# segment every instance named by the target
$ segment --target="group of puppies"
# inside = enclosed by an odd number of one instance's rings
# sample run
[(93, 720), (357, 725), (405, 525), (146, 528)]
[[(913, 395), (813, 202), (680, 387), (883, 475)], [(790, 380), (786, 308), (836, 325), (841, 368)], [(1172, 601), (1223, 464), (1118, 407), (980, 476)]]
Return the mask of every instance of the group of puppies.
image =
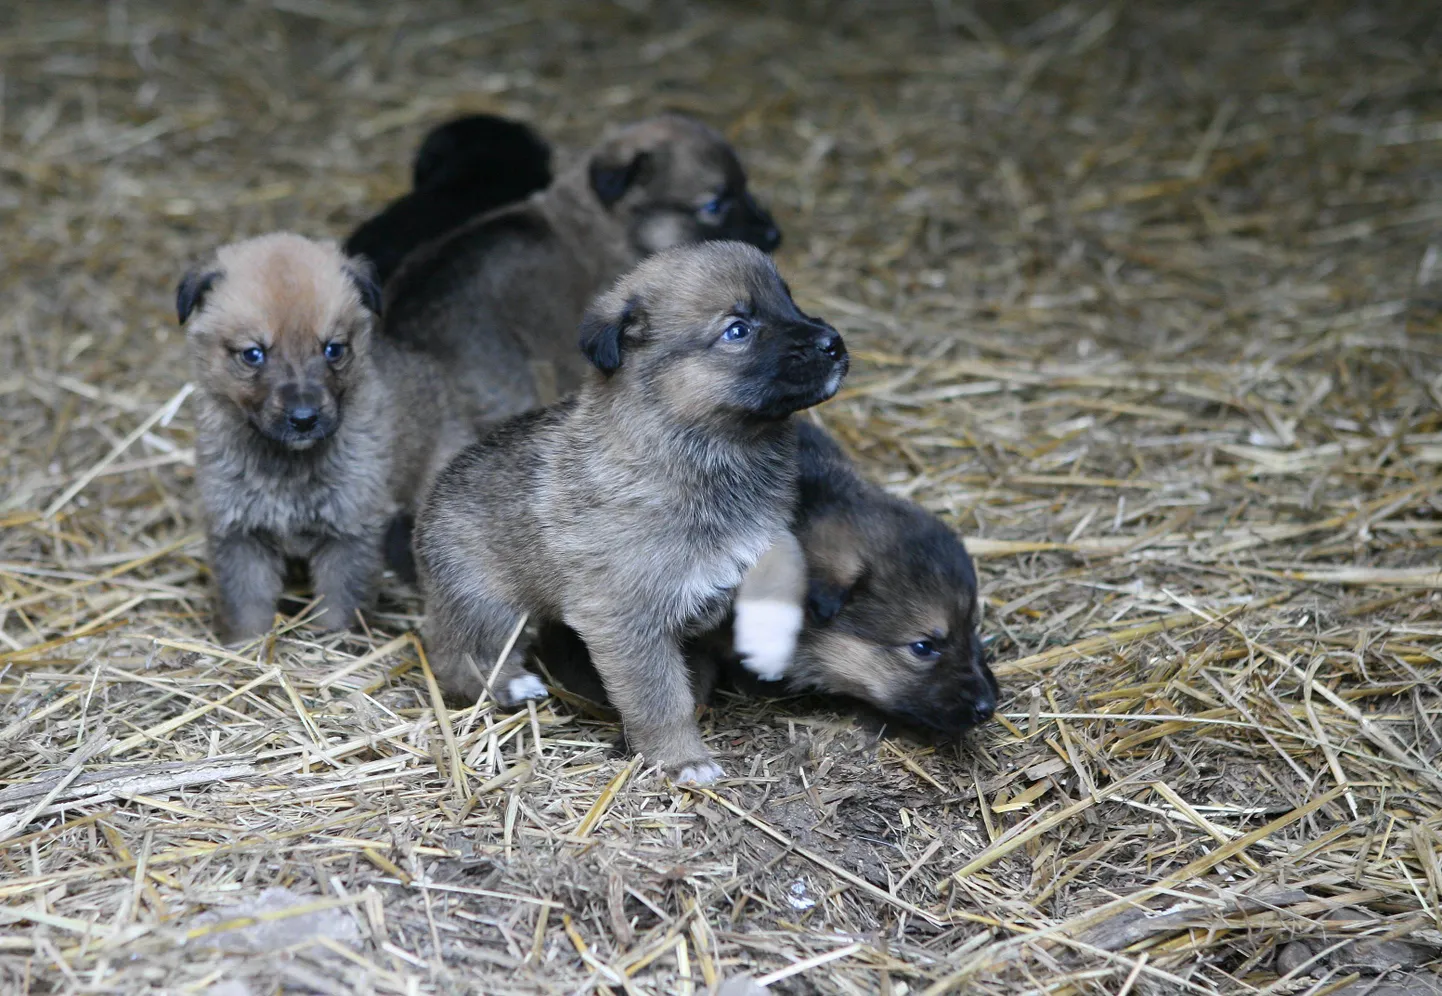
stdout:
[(979, 639), (975, 572), (960, 539), (932, 515), (860, 478), (837, 444), (801, 412), (835, 395), (849, 367), (845, 345), (830, 324), (801, 312), (767, 254), (781, 242), (775, 222), (751, 195), (737, 154), (717, 132), (686, 116), (666, 115), (616, 129), (553, 177), (550, 147), (524, 124), (481, 114), (435, 128), (414, 160), (414, 189), (354, 232), (343, 247), (282, 232), (230, 244), (183, 276), (176, 297), (197, 380), (197, 461), (222, 638), (239, 643), (270, 631), (291, 565), (306, 564), (325, 628), (355, 625), (387, 563), (425, 596), (424, 640), (435, 677), (449, 696), (473, 702), (486, 693), (508, 708), (548, 693), (527, 662), (592, 666), (622, 719), (628, 745), (679, 780), (708, 782), (723, 774), (704, 744), (694, 713), (722, 676), (851, 696), (929, 731), (951, 737), (992, 716), (998, 692)]

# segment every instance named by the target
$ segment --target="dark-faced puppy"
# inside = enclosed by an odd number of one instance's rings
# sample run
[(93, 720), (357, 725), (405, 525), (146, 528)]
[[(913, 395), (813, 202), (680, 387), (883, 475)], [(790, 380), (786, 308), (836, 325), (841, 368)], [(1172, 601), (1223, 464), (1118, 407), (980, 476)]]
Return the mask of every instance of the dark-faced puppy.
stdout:
[(742, 240), (769, 252), (780, 244), (780, 233), (769, 213), (757, 203), (748, 190), (747, 177), (735, 152), (719, 133), (698, 121), (681, 115), (664, 115), (613, 131), (590, 153), (585, 164), (587, 187), (609, 214), (625, 226), (628, 242), (638, 257), (675, 245), (710, 240)]
[(784, 678), (789, 687), (850, 695), (916, 726), (943, 736), (955, 736), (993, 716), (999, 688), (985, 660), (979, 633), (976, 572), (960, 539), (935, 516), (861, 478), (834, 440), (812, 423), (799, 425), (799, 498), (794, 529), (805, 553), (809, 583), (804, 626)]
[(674, 245), (709, 240), (740, 239), (770, 251), (781, 238), (770, 215), (751, 198), (737, 155), (717, 132), (690, 118), (668, 114), (613, 131), (549, 187), (520, 203), (475, 219), (412, 253), (386, 287), (385, 336), (417, 345), (444, 359), (480, 416), (499, 417), (553, 400), (578, 388), (587, 364), (574, 347), (574, 329), (590, 299), (647, 255)]
[(186, 273), (177, 293), (178, 318), (185, 325), (197, 390), (197, 477), (207, 514), (211, 564), (219, 595), (219, 628), (227, 641), (243, 640), (269, 630), (282, 587), (286, 559), (307, 559), (328, 629), (352, 625), (357, 609), (365, 604), (381, 564), (381, 537), (391, 517), (407, 508), (439, 467), (471, 437), (468, 429), (450, 416), (449, 389), (433, 360), (376, 340), (372, 332), (381, 297), (363, 262), (348, 258), (334, 245), (280, 232), (221, 247), (212, 261)]
[(345, 252), (371, 259), (377, 279), (383, 284), (391, 277), (405, 256), (423, 244), (450, 232), (471, 218), (523, 199), (551, 183), (551, 155), (549, 147), (528, 125), (492, 115), (480, 114), (459, 118), (431, 130), (419, 148), (413, 167), (414, 189), (357, 228), (345, 242)]
[(545, 693), (524, 668), (525, 646), (500, 656), (523, 613), (536, 623), (564, 622), (584, 639), (633, 747), (683, 780), (710, 781), (720, 774), (699, 734), (681, 640), (718, 623), (743, 575), (785, 530), (795, 497), (795, 427), (788, 415), (832, 396), (847, 370), (845, 349), (834, 329), (799, 312), (768, 257), (747, 244), (720, 242), (673, 248), (649, 258), (594, 302), (582, 324), (582, 349), (594, 368), (577, 394), (565, 402), (504, 421), (482, 441), (466, 450), (441, 474), (416, 522), (416, 555), (428, 612), (424, 631), (434, 672), (448, 692), (473, 700), (489, 686), (503, 705)]

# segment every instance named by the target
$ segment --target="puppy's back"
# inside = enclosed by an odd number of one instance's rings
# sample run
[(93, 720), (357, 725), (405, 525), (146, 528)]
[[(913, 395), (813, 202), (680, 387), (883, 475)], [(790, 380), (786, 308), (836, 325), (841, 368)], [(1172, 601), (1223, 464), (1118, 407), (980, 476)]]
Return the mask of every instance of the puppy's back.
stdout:
[(585, 288), (568, 288), (565, 281), (547, 280), (547, 274), (562, 272), (561, 247), (545, 217), (519, 204), (473, 220), (412, 254), (385, 288), (387, 306), (381, 333), (384, 338), (438, 357), (463, 383), (476, 417), (500, 417), (526, 410), (543, 402), (528, 371), (533, 351), (510, 330), (540, 321), (574, 328), (574, 314), (584, 307)]
[(465, 571), (465, 561), (478, 558), (482, 564), (526, 563), (525, 555), (516, 555), (538, 539), (539, 530), (526, 497), (533, 494), (544, 457), (546, 435), (553, 431), (571, 405), (568, 401), (549, 408), (531, 410), (495, 423), (480, 439), (463, 449), (437, 477), (417, 517), (414, 540), (417, 557), (429, 571)]
[(518, 201), (551, 183), (550, 150), (544, 141), (526, 125), (490, 115), (473, 115), (444, 124), (428, 134), (419, 150), (414, 167), (414, 190), (389, 204), (384, 210), (358, 227), (345, 242), (345, 252), (369, 258), (382, 284), (389, 279), (409, 255), (473, 218)]

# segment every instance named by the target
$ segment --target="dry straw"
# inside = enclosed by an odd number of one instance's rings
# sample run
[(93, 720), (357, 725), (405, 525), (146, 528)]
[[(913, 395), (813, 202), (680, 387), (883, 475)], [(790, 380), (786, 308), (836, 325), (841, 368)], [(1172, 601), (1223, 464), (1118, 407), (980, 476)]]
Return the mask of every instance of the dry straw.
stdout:
[[(1442, 116), (1435, 4), (1259, 1), (1251, 4), (803, 0), (748, 6), (633, 0), (603, 4), (279, 0), (222, 5), (55, 0), (0, 9), (0, 290), (0, 992), (701, 993), (743, 973), (796, 993), (1356, 993), (1354, 964), (1423, 962), (1442, 946), (1442, 730), (1439, 726), (1442, 430)], [(421, 606), (393, 583), (362, 634), (318, 636), (298, 599), (267, 640), (235, 651), (216, 646), (209, 621), (183, 346), (169, 303), (181, 269), (220, 241), (281, 227), (337, 236), (404, 187), (409, 153), (427, 125), (466, 109), (513, 112), (575, 149), (603, 126), (669, 106), (698, 112), (727, 129), (787, 233), (780, 264), (806, 307), (835, 321), (853, 348), (855, 374), (819, 415), (874, 477), (946, 516), (977, 554), (1004, 714), (961, 747), (925, 745), (833, 701), (723, 699), (702, 724), (732, 778), (710, 791), (678, 791), (615, 749), (615, 721), (569, 696), (517, 713), (443, 703), (411, 636)]]

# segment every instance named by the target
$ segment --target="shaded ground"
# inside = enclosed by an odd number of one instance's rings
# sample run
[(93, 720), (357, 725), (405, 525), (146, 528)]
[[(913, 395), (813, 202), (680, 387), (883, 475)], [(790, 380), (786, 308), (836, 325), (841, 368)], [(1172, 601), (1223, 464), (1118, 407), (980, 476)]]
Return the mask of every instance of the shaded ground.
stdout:
[[(690, 992), (745, 969), (785, 992), (1309, 992), (1438, 952), (1442, 835), (1438, 464), (1442, 462), (1442, 246), (1423, 258), (1442, 217), (1442, 27), (1427, 3), (919, 3), (394, 5), (282, 0), (271, 3), (18, 3), (0, 12), (0, 295), (0, 992)], [(153, 422), (187, 380), (171, 292), (185, 264), (222, 241), (279, 227), (338, 237), (404, 187), (410, 151), (428, 125), (468, 108), (520, 114), (569, 147), (660, 107), (690, 109), (727, 128), (787, 234), (779, 260), (803, 304), (841, 327), (856, 359), (847, 390), (819, 413), (877, 479), (950, 517), (979, 557), (1006, 715), (961, 748), (932, 749), (817, 701), (723, 702), (704, 724), (732, 779), (711, 793), (674, 792), (613, 750), (618, 728), (559, 701), (513, 717), (486, 707), (439, 715), (404, 634), (419, 604), (394, 586), (371, 635), (321, 638), (303, 628), (238, 656), (213, 646), (191, 472), (189, 410)]]

